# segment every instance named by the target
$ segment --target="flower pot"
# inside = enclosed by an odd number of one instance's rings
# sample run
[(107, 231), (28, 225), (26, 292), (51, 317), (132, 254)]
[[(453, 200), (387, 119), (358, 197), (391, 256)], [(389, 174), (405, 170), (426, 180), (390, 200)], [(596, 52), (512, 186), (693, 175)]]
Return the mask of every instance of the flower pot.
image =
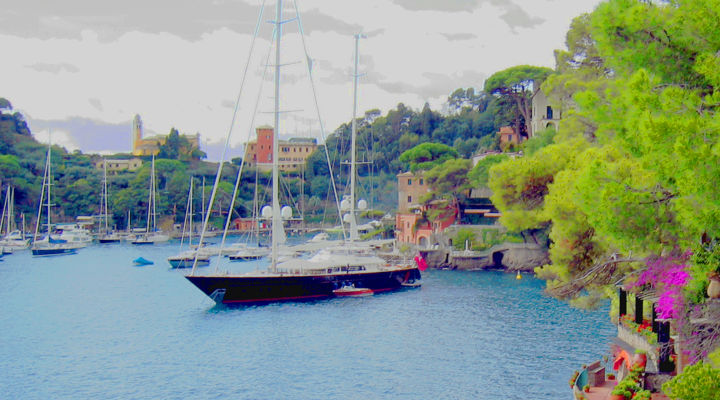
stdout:
[(611, 394), (609, 398), (609, 400), (625, 400), (625, 397), (623, 395)]
[(714, 299), (720, 298), (720, 279), (719, 279), (715, 277), (711, 277), (709, 280), (709, 284), (707, 290), (708, 297)]
[(644, 353), (635, 353), (633, 356), (633, 363), (631, 363), (635, 366), (639, 366), (643, 368), (646, 366), (647, 360), (647, 355)]

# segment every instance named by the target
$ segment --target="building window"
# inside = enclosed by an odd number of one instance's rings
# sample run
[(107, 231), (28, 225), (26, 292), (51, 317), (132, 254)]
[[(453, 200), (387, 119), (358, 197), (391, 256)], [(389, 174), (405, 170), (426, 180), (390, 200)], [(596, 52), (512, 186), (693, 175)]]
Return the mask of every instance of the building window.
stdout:
[(419, 183), (419, 185), (423, 185), (424, 183), (424, 182), (423, 178), (420, 178)]
[(509, 142), (513, 140), (513, 135), (509, 134), (511, 135), (506, 136), (508, 137), (508, 140)]
[(551, 106), (547, 106), (547, 119), (553, 119), (553, 111)]
[(408, 196), (408, 201), (407, 199), (408, 203), (412, 202), (412, 196)]
[(412, 179), (408, 179), (408, 186), (411, 186), (412, 184)]

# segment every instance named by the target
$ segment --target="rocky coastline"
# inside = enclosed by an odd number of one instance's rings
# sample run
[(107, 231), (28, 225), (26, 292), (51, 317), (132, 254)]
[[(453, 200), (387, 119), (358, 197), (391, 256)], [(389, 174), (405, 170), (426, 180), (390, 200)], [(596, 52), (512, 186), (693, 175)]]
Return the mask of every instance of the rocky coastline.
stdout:
[(514, 272), (518, 271), (525, 272), (533, 272), (534, 268), (549, 263), (547, 249), (536, 244), (524, 243), (502, 243), (483, 251), (473, 251), (469, 250), (457, 251), (450, 248), (441, 247), (430, 249), (417, 249), (431, 268), (475, 271), (476, 270), (499, 269)]

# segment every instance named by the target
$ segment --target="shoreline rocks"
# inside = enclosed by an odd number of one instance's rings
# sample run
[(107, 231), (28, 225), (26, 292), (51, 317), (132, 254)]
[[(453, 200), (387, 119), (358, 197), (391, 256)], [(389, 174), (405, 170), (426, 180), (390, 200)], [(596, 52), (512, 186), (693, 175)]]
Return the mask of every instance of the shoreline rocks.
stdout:
[(518, 271), (527, 272), (533, 272), (535, 267), (541, 266), (549, 263), (548, 250), (535, 244), (521, 243), (503, 243), (484, 251), (455, 251), (444, 249), (420, 249), (419, 251), (430, 267), (438, 269), (456, 269), (469, 271), (491, 269), (499, 269), (514, 272)]

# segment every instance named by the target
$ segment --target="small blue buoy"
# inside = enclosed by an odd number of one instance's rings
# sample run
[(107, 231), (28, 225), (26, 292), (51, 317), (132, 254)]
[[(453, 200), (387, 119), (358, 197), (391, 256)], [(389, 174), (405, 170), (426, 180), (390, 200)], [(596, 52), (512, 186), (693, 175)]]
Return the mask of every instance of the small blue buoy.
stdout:
[(137, 259), (133, 260), (134, 265), (137, 266), (143, 266), (150, 265), (154, 264), (153, 261), (148, 260), (143, 258), (144, 257), (138, 257)]

